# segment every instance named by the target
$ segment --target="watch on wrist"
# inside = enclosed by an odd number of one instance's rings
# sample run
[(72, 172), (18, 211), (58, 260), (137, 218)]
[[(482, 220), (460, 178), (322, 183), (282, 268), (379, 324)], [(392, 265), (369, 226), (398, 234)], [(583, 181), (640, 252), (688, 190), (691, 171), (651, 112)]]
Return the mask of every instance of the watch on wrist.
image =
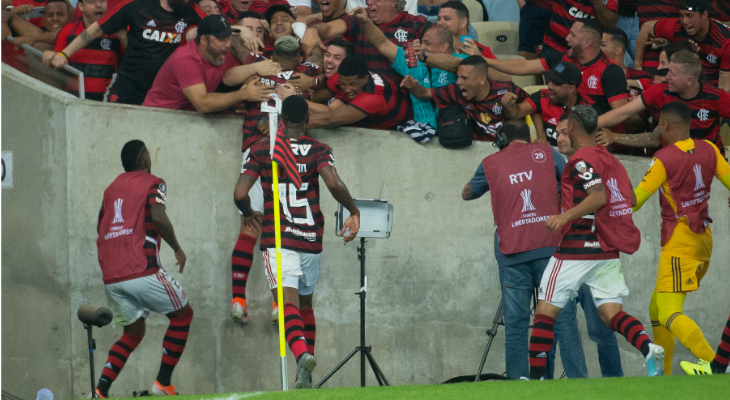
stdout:
[(422, 55), (423, 59), (422, 62), (426, 62), (426, 61), (428, 57), (428, 52), (424, 50), (422, 50)]

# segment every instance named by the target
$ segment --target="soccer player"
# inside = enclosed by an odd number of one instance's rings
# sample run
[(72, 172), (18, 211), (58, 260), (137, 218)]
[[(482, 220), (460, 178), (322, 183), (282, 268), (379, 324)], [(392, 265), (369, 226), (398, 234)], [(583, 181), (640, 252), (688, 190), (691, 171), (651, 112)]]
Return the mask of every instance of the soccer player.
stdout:
[(637, 202), (635, 210), (640, 209), (653, 193), (661, 188), (660, 205), (662, 210), (661, 249), (656, 284), (649, 307), (654, 341), (665, 349), (664, 368), (668, 373), (671, 369), (675, 337), (700, 360), (712, 360), (715, 355), (697, 324), (683, 313), (683, 306), (687, 293), (699, 289), (700, 281), (707, 271), (712, 250), (712, 234), (709, 225), (712, 221), (708, 213), (708, 203), (714, 175), (730, 190), (730, 166), (713, 144), (707, 141), (690, 138), (691, 112), (689, 107), (681, 102), (672, 102), (663, 107), (660, 115), (659, 126), (665, 147), (655, 153), (652, 163), (641, 183), (635, 190)]
[(680, 365), (685, 372), (690, 375), (710, 374), (721, 373), (726, 373), (730, 372), (729, 366), (730, 358), (730, 316), (729, 316), (721, 337), (721, 342), (718, 346), (715, 357), (710, 363), (704, 360), (700, 360), (698, 364), (691, 363), (683, 360)]
[(530, 343), (530, 379), (540, 379), (544, 376), (547, 354), (553, 346), (555, 318), (584, 282), (589, 286), (600, 316), (605, 324), (625, 337), (644, 356), (649, 376), (662, 375), (663, 348), (653, 344), (639, 321), (623, 311), (622, 300), (628, 293), (621, 267), (619, 252), (632, 253), (638, 249), (641, 237), (632, 219), (632, 196), (631, 185), (625, 169), (615, 157), (596, 144), (594, 136), (597, 124), (597, 113), (592, 107), (584, 105), (573, 106), (572, 112), (561, 117), (568, 120), (566, 128), (572, 147), (576, 150), (569, 160), (561, 178), (561, 214), (549, 216), (545, 227), (554, 232), (563, 232), (562, 238), (542, 277)]
[(186, 265), (186, 256), (177, 240), (173, 227), (166, 214), (166, 185), (163, 180), (151, 174), (151, 161), (149, 153), (143, 141), (133, 140), (124, 145), (121, 154), (122, 164), (125, 171), (105, 190), (97, 227), (98, 235), (97, 243), (98, 255), (109, 306), (114, 315), (113, 324), (124, 328), (124, 334), (112, 347), (95, 391), (98, 398), (107, 398), (110, 387), (119, 374), (133, 351), (143, 339), (145, 332), (145, 320), (151, 311), (166, 315), (170, 323), (163, 340), (163, 353), (160, 369), (150, 393), (157, 395), (175, 395), (175, 389), (171, 382), (171, 376), (185, 348), (193, 313), (185, 293), (180, 285), (159, 263), (160, 240), (164, 239), (173, 250), (181, 273)]
[[(664, 105), (678, 100), (688, 105), (692, 111), (690, 134), (692, 138), (710, 140), (724, 156), (724, 148), (719, 132), (721, 118), (730, 118), (730, 94), (706, 83), (698, 81), (701, 71), (700, 59), (697, 54), (685, 50), (674, 53), (671, 57), (666, 82), (646, 88), (640, 96), (621, 108), (613, 110), (599, 117), (599, 129), (613, 126), (647, 109), (651, 112), (662, 109)], [(661, 145), (661, 136), (659, 132), (649, 132), (632, 135), (622, 135), (603, 130), (599, 132), (596, 138), (599, 144), (606, 146), (614, 142), (629, 146), (640, 147), (657, 147)]]
[[(345, 221), (340, 235), (349, 229), (349, 234), (344, 238), (345, 244), (355, 238), (359, 228), (360, 214), (349, 192), (337, 173), (331, 147), (305, 135), (305, 126), (309, 117), (308, 104), (302, 97), (292, 96), (283, 101), (281, 108), (281, 117), (294, 152), (302, 184), (299, 190), (289, 178), (279, 179), (281, 205), (280, 203), (282, 281), (286, 327), (286, 336), (290, 349), (297, 360), (296, 388), (311, 388), (311, 372), (316, 365), (314, 346), (316, 327), (312, 299), (319, 272), (324, 226), (324, 216), (320, 210), (319, 183), (320, 175), (334, 198), (351, 213)], [(260, 143), (253, 146), (237, 183), (234, 196), (236, 204), (244, 216), (244, 224), (263, 230), (261, 242), (267, 275), (272, 293), (276, 297), (277, 281), (271, 160), (269, 143)], [(265, 203), (265, 213), (252, 210), (248, 192), (260, 176), (262, 181)]]
[(580, 95), (577, 90), (582, 81), (582, 76), (578, 67), (568, 62), (563, 61), (544, 74), (548, 84), (548, 89), (542, 89), (532, 94), (521, 103), (517, 103), (517, 97), (512, 93), (506, 93), (502, 99), (502, 103), (505, 115), (508, 119), (523, 118), (531, 114), (539, 114), (540, 118), (532, 118), (536, 130), (537, 142), (549, 144), (553, 146), (557, 145), (557, 129), (558, 119), (575, 105), (582, 104), (592, 104), (591, 100)]
[[(673, 42), (683, 40), (691, 40), (698, 44), (703, 69), (707, 76), (709, 84), (716, 86), (726, 91), (730, 91), (730, 28), (709, 17), (710, 3), (706, 0), (681, 0), (680, 5), (680, 18), (667, 18), (656, 21), (651, 21), (643, 25), (638, 39), (638, 43), (646, 43), (655, 38), (667, 40)], [(643, 60), (644, 46), (637, 46), (636, 62)]]
[(428, 89), (418, 84), (412, 77), (408, 76), (403, 80), (403, 86), (409, 89), (414, 96), (421, 99), (433, 98), (440, 109), (452, 105), (463, 108), (469, 117), (479, 127), (473, 131), (473, 140), (494, 141), (497, 130), (501, 127), (505, 117), (501, 103), (503, 96), (512, 91), (520, 102), (527, 98), (527, 93), (511, 82), (492, 81), (489, 76), (489, 68), (485, 60), (480, 56), (469, 56), (461, 61), (457, 74), (458, 79), (455, 84)]

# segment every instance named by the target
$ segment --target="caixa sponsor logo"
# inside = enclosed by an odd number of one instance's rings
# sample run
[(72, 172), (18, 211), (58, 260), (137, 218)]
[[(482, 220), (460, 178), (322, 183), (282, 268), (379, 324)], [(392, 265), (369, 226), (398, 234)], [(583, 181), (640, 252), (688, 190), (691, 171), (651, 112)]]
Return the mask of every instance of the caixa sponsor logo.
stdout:
[(149, 29), (145, 29), (142, 35), (145, 39), (166, 43), (180, 43), (182, 39), (182, 35), (179, 33), (172, 33), (168, 32)]
[(586, 18), (595, 18), (595, 17), (589, 14), (582, 11), (576, 7), (571, 7), (568, 11), (569, 14), (577, 19)]

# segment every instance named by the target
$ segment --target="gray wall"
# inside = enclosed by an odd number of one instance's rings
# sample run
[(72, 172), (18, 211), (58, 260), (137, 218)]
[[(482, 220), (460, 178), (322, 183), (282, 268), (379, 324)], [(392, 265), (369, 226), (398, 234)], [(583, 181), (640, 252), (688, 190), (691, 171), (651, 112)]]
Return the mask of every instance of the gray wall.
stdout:
[[(163, 245), (162, 262), (185, 288), (196, 314), (186, 350), (172, 380), (182, 394), (279, 389), (278, 335), (269, 321), (271, 301), (258, 251), (251, 273), (248, 294), (252, 322), (244, 327), (230, 322), (230, 258), (240, 221), (231, 197), (240, 167), (240, 119), (236, 117), (202, 117), (196, 114), (79, 101), (2, 66), (2, 150), (14, 153), (14, 188), (2, 190), (2, 389), (22, 398), (32, 398), (40, 387), (49, 387), (61, 398), (81, 398), (89, 395), (89, 374), (86, 332), (74, 314), (81, 304), (106, 305), (95, 249), (95, 224), (103, 190), (122, 171), (118, 153), (125, 142), (136, 137), (146, 142), (153, 158), (153, 172), (168, 182), (168, 213), (189, 259), (184, 274), (176, 273), (172, 251)], [(355, 197), (390, 199), (395, 208), (392, 237), (367, 241), (368, 298), (368, 343), (387, 378), (395, 385), (435, 383), (476, 371), (500, 297), (498, 276), (492, 248), (493, 221), (489, 197), (468, 203), (461, 200), (460, 192), (482, 158), (495, 150), (489, 143), (478, 143), (466, 150), (451, 152), (434, 143), (421, 147), (401, 133), (350, 129), (309, 132), (334, 148), (339, 172)], [(316, 293), (318, 381), (359, 343), (358, 298), (352, 294), (359, 288), (359, 265), (355, 243), (344, 246), (334, 234), (335, 201), (324, 192), (322, 206), (327, 219), (322, 271)], [(717, 346), (730, 302), (727, 286), (728, 230), (727, 190), (716, 182), (711, 203), (715, 241), (714, 260), (699, 292), (688, 296), (685, 311), (699, 322), (712, 346)], [(649, 328), (648, 307), (659, 251), (659, 210), (653, 199), (635, 216), (644, 238), (638, 253), (622, 257), (630, 292), (624, 306)], [(123, 397), (150, 387), (159, 367), (161, 342), (168, 320), (155, 314), (148, 319), (147, 337), (133, 354), (110, 393)], [(111, 326), (93, 330), (97, 340), (96, 371), (97, 380), (108, 351), (122, 331)], [(643, 375), (643, 360), (638, 351), (618, 337), (626, 375)], [(352, 361), (326, 384), (330, 387), (359, 385), (359, 361)], [(503, 335), (501, 328), (488, 357), (485, 372), (504, 372)], [(590, 377), (601, 376), (593, 343), (586, 337), (584, 321), (582, 328)], [(634, 183), (641, 181), (648, 159), (622, 158)], [(678, 360), (693, 358), (678, 344), (674, 372), (679, 372)], [(295, 361), (289, 356), (289, 377), (294, 377)]]

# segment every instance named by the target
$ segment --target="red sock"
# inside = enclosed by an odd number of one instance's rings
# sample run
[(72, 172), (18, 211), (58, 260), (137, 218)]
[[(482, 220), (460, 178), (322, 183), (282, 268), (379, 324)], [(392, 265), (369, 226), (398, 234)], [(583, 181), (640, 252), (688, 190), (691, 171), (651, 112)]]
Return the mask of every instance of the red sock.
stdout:
[(646, 333), (642, 324), (632, 316), (622, 311), (621, 311), (612, 318), (610, 322), (610, 328), (621, 334), (626, 338), (628, 342), (641, 351), (645, 358), (649, 352), (649, 344), (652, 342)]
[(546, 373), (546, 365), (549, 353), (552, 348), (554, 340), (554, 329), (555, 319), (543, 314), (535, 314), (532, 333), (530, 338), (529, 351), (530, 380), (538, 380), (544, 377)]
[(285, 333), (287, 342), (297, 361), (303, 353), (307, 352), (307, 343), (304, 334), (304, 324), (299, 310), (293, 303), (285, 303), (284, 307)]
[(188, 336), (191, 322), (194, 314), (191, 307), (189, 312), (181, 316), (170, 319), (170, 323), (163, 339), (163, 354), (160, 369), (156, 380), (163, 386), (169, 386), (172, 373), (180, 358), (184, 350)]
[(304, 337), (306, 338), (307, 346), (307, 352), (314, 355), (315, 342), (316, 334), (316, 322), (314, 314), (313, 309), (309, 308), (307, 309), (300, 309), (300, 313), (303, 321), (304, 327)]
[(246, 286), (249, 272), (253, 262), (254, 249), (257, 239), (246, 234), (240, 233), (232, 254), (231, 264), (232, 268), (232, 297), (246, 298)]
[(726, 368), (727, 368), (730, 360), (730, 317), (729, 317), (721, 337), (721, 341), (717, 349), (715, 359), (711, 362), (711, 366), (713, 373), (724, 373)]
[(101, 375), (97, 388), (105, 395), (106, 395), (111, 385), (123, 368), (132, 351), (134, 351), (143, 338), (143, 336), (132, 335), (125, 332), (122, 336), (110, 349), (107, 361)]

